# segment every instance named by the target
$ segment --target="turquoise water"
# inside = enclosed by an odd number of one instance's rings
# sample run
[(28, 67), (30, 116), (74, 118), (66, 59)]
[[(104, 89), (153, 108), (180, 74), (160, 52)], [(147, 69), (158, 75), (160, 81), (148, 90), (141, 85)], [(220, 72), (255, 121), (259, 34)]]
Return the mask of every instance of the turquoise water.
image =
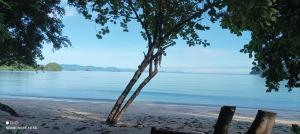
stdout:
[[(240, 74), (195, 74), (173, 73), (159, 73), (157, 77), (152, 80), (144, 89), (137, 100), (141, 101), (145, 101), (165, 103), (175, 103), (207, 105), (234, 105), (240, 107), (274, 109), (300, 111), (300, 92), (299, 88), (294, 90), (290, 93), (285, 89), (283, 84), (279, 92), (265, 93), (265, 80), (256, 75)], [(62, 72), (0, 72), (0, 96), (5, 97), (27, 97), (44, 98), (90, 100), (115, 100), (120, 94), (133, 74), (133, 72), (98, 72), (76, 71), (64, 71)]]

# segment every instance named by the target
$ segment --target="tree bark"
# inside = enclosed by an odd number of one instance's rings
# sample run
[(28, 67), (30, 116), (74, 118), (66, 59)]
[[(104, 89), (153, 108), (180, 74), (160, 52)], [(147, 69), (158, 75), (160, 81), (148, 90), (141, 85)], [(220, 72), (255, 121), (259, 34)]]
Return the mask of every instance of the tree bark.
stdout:
[(130, 81), (127, 85), (123, 92), (122, 93), (117, 100), (114, 106), (108, 116), (106, 122), (108, 124), (116, 124), (115, 120), (114, 119), (116, 115), (119, 111), (122, 106), (123, 103), (125, 99), (131, 90), (132, 88), (140, 77), (141, 75), (149, 64), (150, 62), (151, 55), (153, 54), (154, 47), (150, 48), (149, 47), (147, 55), (145, 55), (144, 59), (140, 65), (139, 65), (138, 69), (135, 73)]
[(145, 58), (144, 60), (139, 67), (130, 81), (127, 85), (123, 92), (122, 93), (119, 97), (114, 106), (109, 114), (109, 116), (107, 118), (106, 123), (111, 124), (115, 124), (114, 120), (113, 120), (116, 113), (120, 111), (119, 110), (122, 105), (122, 104), (127, 96), (131, 90), (132, 88), (140, 77), (143, 72), (147, 66), (149, 64), (145, 61), (147, 60)]
[(8, 113), (12, 116), (19, 116), (12, 108), (7, 105), (0, 103), (0, 110)]
[(121, 117), (121, 115), (125, 112), (128, 107), (134, 100), (139, 94), (146, 84), (150, 82), (149, 81), (157, 74), (157, 71), (156, 71), (152, 73), (149, 73), (149, 76), (146, 78), (144, 80), (139, 86), (134, 93), (133, 93), (129, 99), (118, 113), (116, 113), (116, 115), (113, 120), (113, 122), (118, 122)]
[(247, 134), (270, 134), (273, 126), (275, 123), (275, 119), (277, 115), (276, 113), (267, 111), (259, 110), (258, 111), (256, 117), (254, 121), (247, 132)]
[(236, 107), (234, 106), (223, 106), (221, 109), (221, 110), (218, 117), (217, 122), (214, 128), (214, 133), (212, 134), (227, 134), (228, 132), (229, 125), (232, 119), (235, 112)]

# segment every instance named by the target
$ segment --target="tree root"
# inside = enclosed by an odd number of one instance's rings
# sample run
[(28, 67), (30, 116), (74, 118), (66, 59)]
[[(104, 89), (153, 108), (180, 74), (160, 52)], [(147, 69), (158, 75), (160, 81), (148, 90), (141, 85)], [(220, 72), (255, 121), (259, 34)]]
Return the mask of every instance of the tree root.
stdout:
[(8, 113), (12, 116), (14, 116), (18, 117), (19, 115), (15, 112), (16, 111), (12, 109), (12, 108), (7, 105), (0, 103), (0, 110)]

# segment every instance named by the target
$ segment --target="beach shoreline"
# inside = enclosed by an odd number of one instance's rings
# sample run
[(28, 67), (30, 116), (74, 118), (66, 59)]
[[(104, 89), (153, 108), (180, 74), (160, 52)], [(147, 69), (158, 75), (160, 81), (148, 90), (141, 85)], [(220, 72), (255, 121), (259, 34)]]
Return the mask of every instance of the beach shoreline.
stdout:
[[(144, 102), (137, 102), (130, 106), (117, 126), (109, 126), (104, 123), (105, 119), (113, 104), (113, 101), (79, 101), (57, 100), (43, 100), (7, 98), (1, 98), (0, 102), (12, 106), (22, 117), (16, 117), (8, 116), (8, 114), (0, 111), (0, 118), (2, 126), (6, 126), (5, 121), (17, 121), (19, 126), (36, 126), (38, 129), (28, 130), (23, 130), (21, 131), (36, 133), (89, 133), (131, 133), (136, 134), (150, 133), (151, 127), (155, 127), (184, 132), (201, 133), (212, 133), (214, 125), (218, 116), (219, 111), (221, 107), (213, 106), (196, 106), (190, 105), (164, 104)], [(230, 125), (230, 133), (243, 133), (247, 131), (255, 117), (256, 113), (258, 109), (237, 108), (232, 122)], [(272, 111), (277, 113), (276, 123), (273, 129), (272, 133), (278, 134), (283, 133), (292, 133), (289, 127), (293, 124), (300, 124), (300, 114), (296, 111), (291, 112), (287, 111)], [(4, 129), (1, 129), (0, 132), (8, 131)]]

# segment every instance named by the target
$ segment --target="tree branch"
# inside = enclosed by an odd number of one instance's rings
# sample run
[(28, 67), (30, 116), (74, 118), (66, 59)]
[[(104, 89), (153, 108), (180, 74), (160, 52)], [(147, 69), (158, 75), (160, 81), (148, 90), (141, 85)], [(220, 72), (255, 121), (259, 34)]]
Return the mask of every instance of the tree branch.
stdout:
[(149, 75), (152, 75), (153, 69), (152, 71), (153, 62), (154, 61), (150, 60), (149, 69)]
[[(142, 20), (135, 9), (131, 0), (128, 0), (128, 3), (130, 7), (134, 13), (137, 19), (141, 24), (145, 31), (146, 35), (148, 39), (148, 42), (151, 42), (152, 39), (148, 30), (148, 27), (145, 22), (142, 21)], [(145, 19), (147, 17), (144, 17), (144, 21)]]
[(154, 64), (155, 68), (154, 67), (154, 72), (158, 72), (158, 69), (159, 59), (161, 55), (161, 54), (157, 56), (154, 60)]
[(157, 42), (160, 42), (162, 38), (162, 33), (163, 19), (164, 17), (163, 12), (164, 8), (163, 1), (161, 0), (159, 0), (159, 11), (156, 16), (156, 21), (154, 34), (153, 41), (154, 45), (155, 45), (157, 46), (154, 46), (158, 48), (159, 46)]
[[(163, 0), (159, 0), (160, 8), (160, 10), (159, 15), (160, 13), (159, 17), (160, 16), (159, 20), (160, 18), (159, 31), (158, 29), (158, 34), (159, 42), (162, 44), (158, 44), (160, 45), (164, 44), (162, 42), (163, 40), (162, 41), (163, 35), (162, 31), (163, 29), (164, 14), (164, 5)], [(157, 46), (158, 50), (160, 47), (161, 46)]]
[(167, 39), (172, 33), (176, 33), (177, 32), (188, 22), (196, 18), (200, 15), (207, 11), (209, 9), (213, 7), (213, 5), (217, 4), (215, 2), (214, 0), (214, 2), (209, 4), (206, 6), (204, 6), (204, 8), (199, 10), (199, 11), (195, 13), (186, 19), (180, 21), (174, 26), (173, 27), (172, 29), (171, 27), (171, 31), (170, 31), (166, 34), (165, 35), (163, 38), (163, 39)]

